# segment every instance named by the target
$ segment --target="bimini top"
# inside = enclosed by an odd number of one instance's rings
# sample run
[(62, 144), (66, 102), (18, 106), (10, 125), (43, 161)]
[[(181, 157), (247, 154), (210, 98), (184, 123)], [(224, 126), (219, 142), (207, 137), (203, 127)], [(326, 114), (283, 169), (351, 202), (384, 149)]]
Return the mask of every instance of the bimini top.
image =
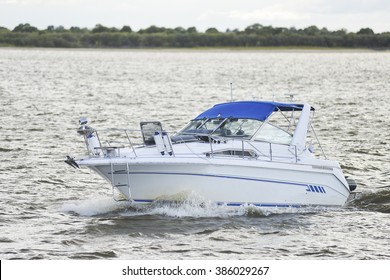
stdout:
[[(262, 121), (266, 120), (273, 112), (278, 111), (295, 111), (293, 110), (302, 111), (304, 104), (284, 103), (268, 101), (236, 101), (238, 102), (233, 102), (217, 104), (212, 107), (199, 115), (194, 119), (197, 120), (208, 118), (227, 118), (231, 117), (236, 118), (250, 119), (254, 119)], [(310, 110), (314, 111), (313, 106)]]

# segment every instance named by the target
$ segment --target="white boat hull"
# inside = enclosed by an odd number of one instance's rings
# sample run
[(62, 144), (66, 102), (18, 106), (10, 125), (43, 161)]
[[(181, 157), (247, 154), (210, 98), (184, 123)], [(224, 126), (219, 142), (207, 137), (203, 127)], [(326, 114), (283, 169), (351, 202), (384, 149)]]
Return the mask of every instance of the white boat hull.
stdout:
[(245, 204), (252, 204), (258, 206), (297, 207), (307, 205), (343, 206), (346, 202), (350, 193), (343, 176), (338, 176), (339, 171), (335, 168), (331, 169), (322, 169), (307, 165), (302, 165), (283, 163), (243, 161), (220, 159), (212, 159), (207, 162), (200, 160), (196, 163), (170, 158), (170, 161), (157, 160), (147, 162), (143, 160), (113, 160), (107, 165), (107, 159), (95, 159), (90, 162), (81, 162), (80, 165), (86, 165), (106, 179), (127, 198), (137, 203), (146, 203), (158, 200), (177, 200), (180, 195), (187, 193), (193, 193), (210, 202), (232, 206), (237, 206)]

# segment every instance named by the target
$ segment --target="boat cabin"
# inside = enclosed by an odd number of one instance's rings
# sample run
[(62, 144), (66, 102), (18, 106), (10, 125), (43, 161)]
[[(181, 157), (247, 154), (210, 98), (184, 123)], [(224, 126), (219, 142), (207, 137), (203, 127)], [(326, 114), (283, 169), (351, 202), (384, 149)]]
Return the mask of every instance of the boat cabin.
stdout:
[[(206, 141), (210, 137), (241, 138), (241, 139), (275, 143), (288, 145), (292, 141), (297, 118), (299, 114), (294, 114), (294, 112), (303, 110), (304, 105), (299, 104), (259, 101), (243, 101), (239, 102), (234, 102), (218, 104), (202, 113), (190, 122), (180, 131), (175, 135), (174, 140), (178, 141), (180, 139), (189, 141), (194, 139), (198, 139)], [(276, 112), (281, 114), (282, 118), (274, 118)], [(280, 121), (284, 120), (284, 125)], [(310, 107), (310, 110), (315, 110)]]

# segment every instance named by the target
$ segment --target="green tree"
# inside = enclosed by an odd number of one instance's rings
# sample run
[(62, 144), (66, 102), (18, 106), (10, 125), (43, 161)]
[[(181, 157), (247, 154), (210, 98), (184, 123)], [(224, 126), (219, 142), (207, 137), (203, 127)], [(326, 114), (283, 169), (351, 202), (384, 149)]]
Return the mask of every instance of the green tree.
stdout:
[(109, 32), (110, 30), (109, 28), (104, 26), (100, 24), (96, 24), (94, 28), (92, 29), (92, 33), (96, 33)]
[(187, 31), (182, 27), (176, 27), (175, 29), (174, 27), (174, 32), (179, 33), (184, 33)]
[(153, 25), (149, 27), (148, 28), (139, 30), (139, 33), (146, 33), (150, 34), (157, 33), (162, 33), (166, 32), (166, 28), (162, 27), (158, 27), (154, 25)]
[(55, 30), (55, 29), (54, 25), (49, 25), (46, 30), (46, 31), (50, 32), (54, 32)]
[(206, 33), (211, 34), (215, 33), (213, 34), (218, 33), (219, 33), (218, 29), (217, 29), (213, 27), (212, 28), (208, 28), (205, 32)]
[(338, 35), (340, 36), (347, 35), (347, 33), (348, 33), (346, 29), (342, 29), (335, 31), (331, 32), (332, 35)]
[(319, 34), (320, 32), (320, 31), (317, 26), (311, 25), (313, 26), (306, 27), (308, 28), (303, 29), (303, 33), (307, 35), (313, 36)]
[(69, 31), (73, 33), (84, 33), (91, 32), (86, 28), (81, 29), (80, 27), (71, 26), (73, 27), (70, 27)]
[(256, 23), (256, 24), (251, 25), (245, 28), (244, 32), (248, 34), (255, 34), (259, 33), (259, 31), (264, 27), (260, 24)]
[(122, 32), (131, 33), (132, 31), (131, 27), (127, 25), (125, 25), (121, 28), (120, 32)]
[(12, 32), (25, 32), (27, 33), (36, 32), (39, 30), (35, 27), (30, 25), (31, 24), (25, 23), (27, 24), (20, 24), (13, 29)]
[(373, 35), (375, 34), (373, 30), (370, 28), (362, 28), (355, 34), (360, 35)]
[(187, 33), (198, 33), (197, 29), (195, 28), (197, 27), (190, 27), (187, 29)]
[(60, 25), (56, 27), (55, 30), (57, 32), (64, 32), (67, 30), (63, 27), (65, 26)]

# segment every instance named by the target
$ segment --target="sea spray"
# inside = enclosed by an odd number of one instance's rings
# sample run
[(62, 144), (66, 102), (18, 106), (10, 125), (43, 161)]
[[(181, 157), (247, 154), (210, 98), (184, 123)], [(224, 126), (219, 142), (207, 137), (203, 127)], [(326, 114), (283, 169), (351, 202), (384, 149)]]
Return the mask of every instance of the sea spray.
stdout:
[(62, 212), (74, 213), (81, 216), (90, 216), (101, 215), (113, 212), (124, 211), (130, 207), (131, 207), (131, 203), (126, 201), (117, 202), (110, 197), (93, 197), (95, 198), (90, 198), (83, 200), (75, 200), (66, 202), (58, 209)]

